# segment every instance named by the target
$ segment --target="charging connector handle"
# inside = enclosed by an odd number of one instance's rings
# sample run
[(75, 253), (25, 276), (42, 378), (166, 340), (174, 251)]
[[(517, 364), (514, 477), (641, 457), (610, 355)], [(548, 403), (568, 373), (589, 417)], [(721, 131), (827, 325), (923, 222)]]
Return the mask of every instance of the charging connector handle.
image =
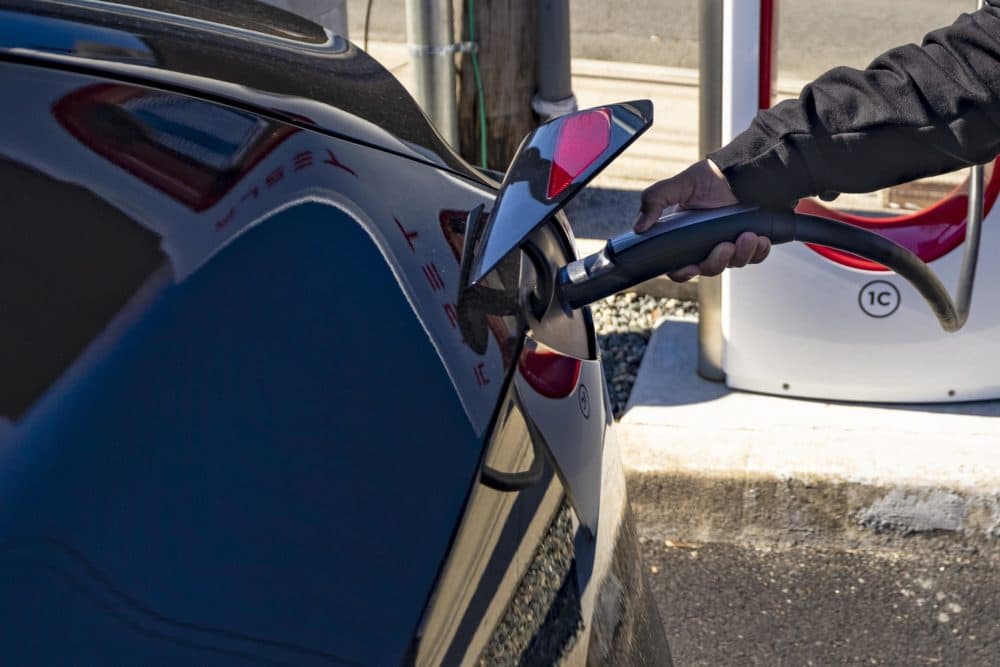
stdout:
[(941, 282), (929, 267), (913, 253), (885, 237), (855, 226), (821, 217), (799, 214), (787, 210), (750, 207), (731, 207), (723, 209), (679, 212), (666, 216), (645, 234), (629, 233), (610, 240), (601, 251), (568, 264), (559, 272), (558, 296), (567, 308), (578, 308), (654, 277), (700, 262), (721, 242), (734, 242), (741, 233), (749, 231), (769, 238), (774, 245), (795, 241), (813, 243), (852, 253), (884, 265), (911, 283), (924, 298), (945, 331), (952, 332), (961, 328), (967, 318), (959, 316), (955, 304)]
[(768, 237), (773, 244), (789, 242), (794, 239), (794, 222), (787, 211), (735, 206), (719, 209), (678, 211), (664, 216), (649, 230), (641, 235), (631, 232), (609, 240), (601, 251), (569, 264), (560, 271), (559, 290), (564, 304), (570, 308), (577, 308), (664, 273), (668, 273), (703, 260), (719, 242), (735, 240), (742, 232), (750, 231)]

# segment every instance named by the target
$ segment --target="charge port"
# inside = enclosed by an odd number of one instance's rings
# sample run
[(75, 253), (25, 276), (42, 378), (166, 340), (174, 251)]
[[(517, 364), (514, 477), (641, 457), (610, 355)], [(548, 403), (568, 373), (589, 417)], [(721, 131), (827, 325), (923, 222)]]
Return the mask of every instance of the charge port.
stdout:
[(542, 253), (534, 244), (529, 241), (522, 246), (523, 257), (520, 282), (520, 298), (523, 308), (536, 320), (541, 320), (547, 311), (553, 296), (553, 274), (551, 266)]

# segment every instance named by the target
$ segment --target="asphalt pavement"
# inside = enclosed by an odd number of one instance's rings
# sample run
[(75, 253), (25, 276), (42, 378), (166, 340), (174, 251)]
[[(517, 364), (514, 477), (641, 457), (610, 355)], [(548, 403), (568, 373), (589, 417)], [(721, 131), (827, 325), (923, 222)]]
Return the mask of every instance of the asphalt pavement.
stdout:
[(641, 546), (647, 571), (660, 608), (677, 667), (765, 665), (896, 665), (908, 667), (931, 665), (974, 667), (1000, 664), (1000, 596), (996, 595), (997, 569), (991, 559), (974, 551), (942, 552), (916, 549), (847, 551), (808, 547), (772, 550), (734, 544), (702, 544), (646, 539)]
[[(951, 23), (961, 12), (974, 10), (975, 0), (843, 0), (779, 0), (778, 77), (808, 80), (835, 65), (863, 66), (884, 50), (908, 42), (919, 42), (925, 32)], [(572, 53), (573, 57), (696, 69), (698, 63), (698, 0), (571, 0)], [(370, 35), (372, 39), (393, 42), (405, 42), (405, 0), (371, 0)], [(365, 16), (369, 0), (347, 0), (350, 38), (359, 44), (363, 39)]]

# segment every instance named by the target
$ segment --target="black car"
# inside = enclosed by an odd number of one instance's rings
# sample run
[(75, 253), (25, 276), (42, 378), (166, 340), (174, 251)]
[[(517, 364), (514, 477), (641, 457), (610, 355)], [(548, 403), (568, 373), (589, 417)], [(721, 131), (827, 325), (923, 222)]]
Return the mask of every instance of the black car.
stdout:
[(0, 1), (0, 560), (0, 665), (443, 664), (668, 664), (664, 632), (641, 571), (590, 311), (562, 307), (551, 298), (553, 276), (577, 256), (561, 204), (652, 120), (648, 102), (609, 106), (544, 126), (528, 141), (503, 188), (454, 154), (391, 74), (352, 44), (304, 20), (253, 1)]

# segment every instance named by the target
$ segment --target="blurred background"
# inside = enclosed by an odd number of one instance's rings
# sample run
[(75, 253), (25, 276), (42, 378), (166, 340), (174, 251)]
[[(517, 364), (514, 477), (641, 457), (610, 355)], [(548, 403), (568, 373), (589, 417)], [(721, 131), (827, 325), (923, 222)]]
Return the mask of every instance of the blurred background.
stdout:
[[(778, 78), (809, 80), (835, 64), (862, 67), (887, 48), (909, 41), (919, 41), (930, 27), (950, 24), (961, 12), (971, 10), (974, 4), (968, 0), (836, 0), (787, 0), (780, 2)], [(698, 68), (698, 28), (699, 0), (633, 0), (614, 2), (603, 0), (571, 0), (572, 57), (687, 68)], [(371, 40), (406, 42), (405, 0), (372, 0), (369, 34)], [(347, 0), (350, 38), (359, 43), (363, 34), (368, 0)]]

